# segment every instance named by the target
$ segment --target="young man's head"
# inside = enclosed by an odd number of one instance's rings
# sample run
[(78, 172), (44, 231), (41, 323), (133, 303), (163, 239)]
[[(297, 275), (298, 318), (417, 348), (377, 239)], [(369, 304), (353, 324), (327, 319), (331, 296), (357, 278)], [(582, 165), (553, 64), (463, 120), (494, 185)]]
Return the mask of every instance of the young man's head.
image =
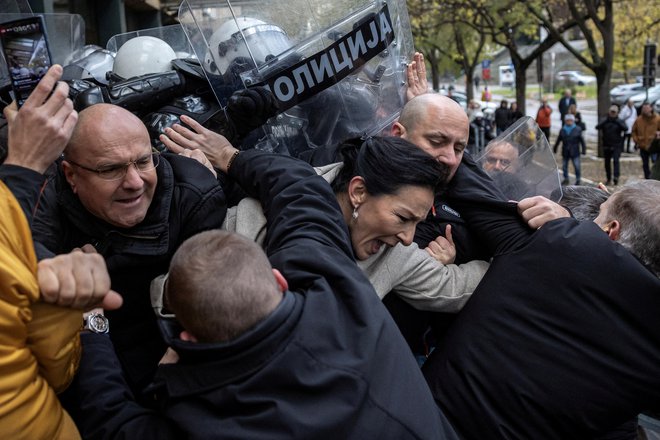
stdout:
[(393, 124), (391, 134), (408, 140), (450, 168), (450, 173), (448, 179), (452, 178), (460, 164), (469, 137), (469, 121), (467, 115), (460, 105), (450, 98), (442, 95), (429, 93), (418, 96), (409, 101), (404, 107), (398, 121)]
[(185, 330), (182, 334), (182, 339), (198, 342), (222, 342), (234, 339), (265, 319), (281, 301), (288, 284), (277, 270), (272, 268), (264, 252), (257, 244), (238, 234), (217, 230), (200, 233), (185, 241), (173, 256), (165, 289), (165, 299), (168, 307), (175, 315)]
[(599, 214), (594, 221), (607, 233), (611, 239), (617, 241), (651, 268), (660, 277), (660, 220), (660, 181), (652, 180), (642, 180), (629, 183), (613, 194), (601, 205)]
[(159, 156), (153, 153), (149, 136), (146, 128), (139, 118), (121, 107), (108, 104), (96, 104), (80, 112), (78, 122), (71, 139), (64, 153), (63, 170), (68, 183), (83, 205), (90, 213), (112, 225), (122, 228), (130, 228), (140, 223), (144, 219), (152, 201), (157, 183), (156, 167), (159, 162)]

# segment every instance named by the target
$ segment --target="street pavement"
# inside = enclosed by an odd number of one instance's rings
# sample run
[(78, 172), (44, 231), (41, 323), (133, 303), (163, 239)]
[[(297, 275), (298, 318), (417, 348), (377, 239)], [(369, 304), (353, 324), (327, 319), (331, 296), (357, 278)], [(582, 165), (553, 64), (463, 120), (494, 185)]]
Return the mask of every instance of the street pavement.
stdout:
[[(604, 168), (604, 159), (597, 156), (597, 144), (598, 134), (595, 128), (598, 122), (596, 99), (586, 99), (576, 98), (578, 110), (581, 114), (587, 128), (584, 134), (587, 147), (587, 154), (581, 157), (581, 184), (596, 185), (600, 182), (605, 183), (607, 179)], [(625, 184), (628, 180), (643, 179), (643, 173), (639, 151), (631, 153), (623, 153), (620, 160), (620, 174), (619, 185)], [(550, 146), (553, 146), (561, 126), (558, 108), (558, 99), (547, 101), (553, 110), (551, 131)], [(535, 118), (540, 104), (538, 97), (526, 99), (526, 115)], [(561, 150), (555, 156), (560, 174), (562, 162)], [(494, 93), (491, 102), (499, 103), (503, 97)], [(570, 183), (574, 182), (575, 177), (572, 173), (572, 165), (569, 165), (570, 177)], [(481, 90), (475, 92), (475, 97), (480, 96)], [(458, 86), (456, 90), (465, 91)], [(505, 98), (510, 102), (512, 98)], [(611, 189), (616, 188), (612, 185)]]
[[(588, 143), (597, 143), (597, 132), (594, 127), (598, 124), (597, 107), (597, 103), (595, 99), (577, 100), (578, 113), (579, 111), (586, 126), (585, 141)], [(557, 102), (547, 102), (553, 110), (552, 117), (552, 121), (551, 134), (555, 136), (561, 127), (560, 116), (558, 108), (558, 99)], [(535, 118), (540, 104), (539, 99), (532, 99), (528, 98), (526, 102), (526, 114), (531, 117)]]
[[(577, 103), (578, 109), (587, 128), (584, 134), (587, 145), (587, 154), (581, 157), (581, 165), (582, 183), (596, 185), (600, 182), (606, 182), (606, 176), (604, 168), (604, 159), (597, 156), (597, 146), (598, 134), (594, 127), (598, 124), (597, 107), (597, 101), (593, 99), (578, 99)], [(623, 153), (620, 160), (620, 174), (619, 185), (625, 184), (627, 180), (643, 179), (643, 173), (639, 151), (631, 153)], [(557, 98), (556, 102), (547, 101), (553, 110), (552, 119), (550, 146), (553, 146), (561, 126)], [(526, 103), (526, 115), (535, 118), (540, 104), (538, 98), (527, 98)], [(558, 167), (561, 173), (562, 159), (560, 149), (555, 156)], [(569, 165), (570, 181), (574, 183), (574, 176), (572, 172), (572, 165)], [(493, 101), (499, 102), (502, 98), (494, 94)]]

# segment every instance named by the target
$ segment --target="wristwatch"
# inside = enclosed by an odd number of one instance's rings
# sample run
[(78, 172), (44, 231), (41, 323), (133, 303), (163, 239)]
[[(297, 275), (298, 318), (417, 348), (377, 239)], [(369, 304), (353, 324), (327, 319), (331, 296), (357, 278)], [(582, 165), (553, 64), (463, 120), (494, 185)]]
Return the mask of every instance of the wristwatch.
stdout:
[(92, 313), (83, 319), (83, 330), (94, 332), (94, 333), (105, 334), (109, 332), (109, 319), (102, 314), (98, 313)]

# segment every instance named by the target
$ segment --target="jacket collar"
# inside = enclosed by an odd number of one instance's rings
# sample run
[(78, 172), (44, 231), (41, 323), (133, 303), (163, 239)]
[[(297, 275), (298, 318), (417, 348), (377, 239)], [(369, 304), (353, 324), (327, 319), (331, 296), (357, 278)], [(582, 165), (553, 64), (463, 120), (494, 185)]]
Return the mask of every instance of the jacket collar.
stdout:
[(94, 238), (96, 243), (92, 243), (99, 253), (104, 254), (108, 252), (117, 253), (126, 253), (142, 255), (161, 255), (167, 253), (169, 246), (169, 228), (168, 224), (174, 189), (173, 171), (170, 164), (165, 158), (161, 156), (159, 165), (156, 169), (158, 179), (152, 202), (143, 221), (131, 228), (121, 228), (111, 225), (88, 212), (84, 207), (67, 182), (60, 168), (57, 189), (57, 200), (65, 215), (75, 228), (84, 234)]
[(272, 357), (283, 349), (283, 342), (290, 338), (300, 318), (302, 311), (304, 300), (300, 294), (286, 291), (280, 304), (267, 318), (234, 340), (223, 343), (195, 343), (183, 341), (178, 338), (177, 329), (171, 323), (160, 322), (162, 332), (165, 340), (180, 356), (179, 363), (161, 365), (155, 379), (155, 390), (165, 384), (169, 397), (176, 398), (212, 390), (250, 375), (268, 363)]

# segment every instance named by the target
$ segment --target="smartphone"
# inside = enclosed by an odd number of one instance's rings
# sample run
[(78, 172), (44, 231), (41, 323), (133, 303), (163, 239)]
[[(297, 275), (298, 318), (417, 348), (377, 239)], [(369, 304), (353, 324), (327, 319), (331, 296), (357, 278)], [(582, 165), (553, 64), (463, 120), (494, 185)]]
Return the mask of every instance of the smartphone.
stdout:
[(0, 24), (0, 45), (6, 62), (14, 97), (19, 108), (25, 101), (51, 66), (51, 55), (48, 47), (45, 27), (42, 16), (34, 16), (28, 18), (7, 22)]

